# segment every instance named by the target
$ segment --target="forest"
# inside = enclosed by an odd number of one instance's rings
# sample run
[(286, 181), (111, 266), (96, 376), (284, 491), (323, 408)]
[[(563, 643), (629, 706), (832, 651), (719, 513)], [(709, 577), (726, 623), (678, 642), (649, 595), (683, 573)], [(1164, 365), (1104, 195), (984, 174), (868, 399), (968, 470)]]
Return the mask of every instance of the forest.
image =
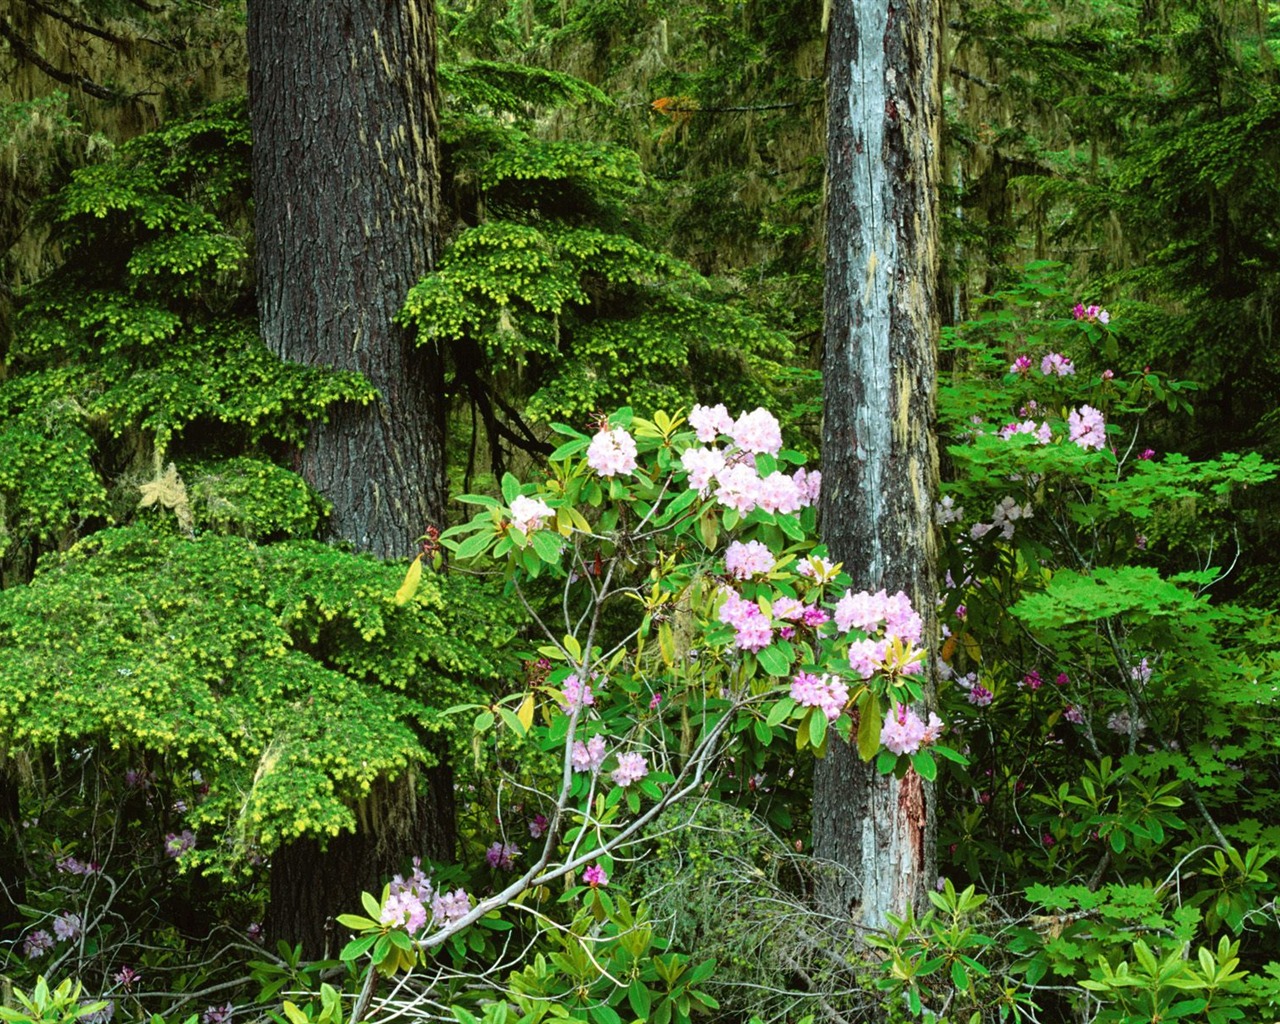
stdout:
[(1280, 1022), (1280, 47), (1280, 2), (1264, 0), (4, 0), (0, 24), (0, 1020), (22, 1024), (412, 1024), (1102, 1024)]

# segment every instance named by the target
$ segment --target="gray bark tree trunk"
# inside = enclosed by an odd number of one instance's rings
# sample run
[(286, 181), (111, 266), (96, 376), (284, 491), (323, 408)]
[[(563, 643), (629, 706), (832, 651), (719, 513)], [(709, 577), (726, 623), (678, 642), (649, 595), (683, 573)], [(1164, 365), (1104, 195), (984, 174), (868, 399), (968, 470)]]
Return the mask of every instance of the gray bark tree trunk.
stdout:
[[(282, 358), (303, 364), (361, 371), (377, 388), (381, 398), (367, 407), (349, 403), (333, 409), (327, 422), (316, 423), (299, 459), (299, 471), (334, 506), (329, 527), (334, 538), (384, 558), (413, 555), (427, 524), (442, 522), (445, 502), (443, 365), (437, 350), (420, 346), (393, 321), (409, 289), (435, 262), (440, 194), (435, 72), (435, 13), (431, 0), (250, 0), (248, 11), (257, 283), (261, 328), (266, 345)], [(359, 810), (361, 829), (324, 846), (308, 839), (280, 849), (272, 856), (270, 904), (265, 924), (270, 936), (301, 943), (306, 957), (337, 953), (331, 916), (359, 910), (359, 896), (416, 854), (441, 860), (451, 858), (455, 832), (451, 773), (443, 767), (386, 782)]]
[[(935, 537), (931, 520), (938, 467), (933, 431), (936, 360), (937, 202), (940, 92), (938, 75), (941, 9), (936, 0), (833, 0), (828, 31), (827, 263), (824, 304), (824, 391), (822, 533), (833, 557), (844, 563), (857, 589), (905, 591), (924, 618), (926, 643), (936, 632)], [(924, 905), (926, 887), (934, 882), (932, 788), (911, 771), (902, 781), (878, 776), (849, 743), (834, 739), (827, 757), (816, 766), (813, 809), (815, 854), (833, 863), (818, 894), (824, 910), (859, 930), (883, 928), (888, 914)]]

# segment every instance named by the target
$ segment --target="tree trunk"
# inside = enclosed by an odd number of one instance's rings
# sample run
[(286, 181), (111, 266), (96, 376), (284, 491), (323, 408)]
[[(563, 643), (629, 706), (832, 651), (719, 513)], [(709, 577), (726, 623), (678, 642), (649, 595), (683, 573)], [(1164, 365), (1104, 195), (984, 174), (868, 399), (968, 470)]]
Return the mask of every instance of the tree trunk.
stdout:
[[(349, 403), (333, 409), (327, 422), (314, 424), (298, 465), (302, 475), (332, 503), (331, 533), (357, 549), (390, 558), (412, 555), (427, 524), (442, 522), (445, 498), (443, 365), (438, 350), (420, 346), (393, 320), (409, 290), (434, 264), (440, 187), (436, 114), (434, 5), (428, 0), (251, 0), (248, 11), (258, 304), (263, 340), (280, 357), (302, 364), (360, 371), (378, 388), (380, 399), (367, 407)], [(308, 957), (337, 952), (329, 922), (333, 914), (358, 911), (360, 890), (373, 890), (414, 853), (448, 860), (453, 848), (452, 777), (444, 766), (426, 774), (418, 794), (413, 772), (385, 785), (359, 808), (360, 828), (325, 845), (305, 840), (277, 851), (271, 861), (271, 901), (265, 925), (270, 936), (300, 943)]]
[[(924, 619), (926, 640), (936, 634), (935, 540), (931, 517), (938, 469), (933, 435), (935, 368), (940, 5), (929, 0), (836, 0), (831, 9), (828, 41), (827, 264), (824, 305), (825, 330), (822, 524), (824, 538), (834, 558), (843, 562), (857, 589), (905, 590)], [(814, 831), (815, 854), (834, 863), (819, 895), (825, 910), (864, 930), (884, 927), (886, 915), (922, 905), (934, 871), (932, 788), (911, 772), (902, 781), (878, 776), (848, 743), (836, 740), (815, 772)]]
[(265, 925), (268, 936), (301, 944), (307, 958), (330, 958), (338, 955), (346, 937), (334, 931), (333, 917), (342, 912), (361, 913), (360, 893), (367, 891), (378, 895), (386, 878), (404, 870), (411, 854), (438, 861), (453, 860), (456, 827), (452, 772), (447, 765), (439, 765), (416, 778), (408, 774), (375, 787), (373, 794), (356, 808), (360, 824), (357, 833), (340, 835), (322, 846), (317, 839), (303, 839), (281, 848), (271, 857), (271, 885)]
[(258, 302), (263, 340), (282, 359), (361, 372), (378, 388), (382, 399), (371, 406), (343, 405), (332, 411), (328, 423), (316, 423), (301, 456), (301, 474), (333, 504), (332, 535), (383, 557), (411, 556), (427, 524), (441, 521), (444, 505), (444, 411), (442, 359), (432, 346), (416, 347), (409, 332), (392, 322), (409, 290), (434, 264), (440, 191), (435, 106), (435, 24), (433, 4), (424, 0), (376, 3), (353, 0), (253, 0), (248, 20)]

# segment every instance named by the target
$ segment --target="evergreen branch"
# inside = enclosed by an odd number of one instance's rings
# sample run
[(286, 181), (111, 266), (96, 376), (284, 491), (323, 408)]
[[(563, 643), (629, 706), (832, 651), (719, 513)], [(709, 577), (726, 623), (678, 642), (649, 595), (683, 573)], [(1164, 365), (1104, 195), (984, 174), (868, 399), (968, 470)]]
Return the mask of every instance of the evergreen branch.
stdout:
[(985, 89), (994, 95), (999, 95), (1002, 91), (999, 85), (972, 73), (956, 65), (951, 65), (949, 70), (953, 75), (974, 83)]
[[(171, 42), (148, 36), (140, 35), (132, 38), (128, 38), (114, 34), (100, 27), (79, 20), (66, 13), (49, 6), (39, 0), (24, 0), (27, 6), (57, 20), (77, 30), (90, 34), (119, 46), (128, 46), (136, 42), (144, 42), (176, 52), (187, 49), (185, 40)], [(160, 13), (162, 8), (141, 4), (137, 5), (153, 13)]]
[(60, 70), (36, 53), (33, 47), (20, 37), (5, 18), (0, 18), (0, 37), (8, 41), (19, 60), (25, 60), (58, 82), (76, 88), (89, 95), (106, 100), (123, 100), (131, 98), (94, 82), (84, 76)]

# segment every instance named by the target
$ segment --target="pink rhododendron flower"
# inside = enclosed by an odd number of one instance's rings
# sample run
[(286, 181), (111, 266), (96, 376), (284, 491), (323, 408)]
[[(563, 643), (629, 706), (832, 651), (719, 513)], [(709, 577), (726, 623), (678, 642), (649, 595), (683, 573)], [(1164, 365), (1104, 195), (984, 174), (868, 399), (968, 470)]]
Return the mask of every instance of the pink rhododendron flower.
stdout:
[(234, 1013), (234, 1005), (229, 1002), (221, 1006), (208, 1006), (201, 1018), (203, 1024), (227, 1024), (232, 1020)]
[(850, 588), (837, 603), (834, 614), (836, 625), (842, 632), (856, 627), (866, 633), (877, 630), (883, 618), (883, 600), (887, 595), (883, 589), (875, 595), (863, 590), (855, 595)]
[(848, 655), (851, 667), (864, 679), (869, 679), (883, 666), (885, 659), (885, 654), (889, 641), (883, 640), (865, 639), (851, 642)]
[(646, 758), (638, 753), (625, 753), (618, 756), (618, 766), (611, 774), (614, 783), (622, 787), (626, 787), (644, 778), (648, 773), (648, 768)]
[(653, 695), (649, 703), (649, 708), (651, 711), (656, 710), (659, 708), (663, 699), (663, 695), (660, 691), (653, 694)]
[(432, 914), (435, 923), (442, 926), (446, 924), (455, 922), (465, 917), (471, 908), (469, 896), (463, 889), (459, 888), (450, 894), (441, 893), (432, 900)]
[(1138, 456), (1138, 459), (1142, 461), (1148, 461), (1154, 458), (1156, 453), (1154, 449), (1148, 448), (1142, 451)]
[(979, 707), (984, 707), (990, 705), (993, 700), (993, 693), (985, 687), (979, 683), (975, 683), (969, 690), (967, 700), (972, 704)]
[(549, 821), (545, 815), (540, 813), (535, 815), (533, 819), (529, 821), (528, 828), (531, 838), (538, 839), (545, 835), (549, 827)]
[(815, 606), (807, 606), (803, 615), (803, 623), (811, 628), (815, 628), (830, 620), (830, 615), (822, 608)]
[(817, 504), (820, 498), (821, 478), (821, 471), (809, 471), (802, 467), (795, 472), (793, 479), (801, 495), (801, 507)]
[(840, 716), (849, 699), (847, 685), (838, 677), (826, 674), (819, 677), (809, 673), (802, 672), (793, 677), (789, 695), (799, 706), (820, 708), (828, 721), (834, 721)]
[(23, 941), (23, 954), (28, 959), (34, 959), (53, 949), (55, 945), (55, 939), (46, 931), (41, 929), (28, 934)]
[(775, 619), (794, 621), (802, 619), (807, 608), (804, 603), (796, 599), (784, 595), (776, 598), (772, 604), (772, 614)]
[(725, 568), (734, 577), (745, 580), (756, 574), (766, 574), (772, 571), (775, 565), (774, 556), (767, 546), (757, 540), (744, 543), (734, 540), (728, 547), (724, 556)]
[(1047, 444), (1052, 438), (1051, 427), (1047, 421), (1037, 425), (1034, 420), (1027, 419), (1021, 422), (1012, 423), (1008, 424), (999, 431), (1000, 438), (1006, 440), (1015, 435), (1024, 434), (1034, 436), (1042, 444)]
[(733, 423), (729, 433), (737, 447), (745, 451), (777, 455), (782, 446), (782, 438), (779, 424), (775, 417), (764, 408), (758, 408), (750, 413), (744, 413)]
[(428, 915), (425, 907), (419, 898), (410, 892), (404, 891), (389, 894), (381, 913), (381, 923), (396, 928), (400, 928), (411, 934), (415, 934), (425, 927)]
[(637, 465), (636, 459), (637, 451), (635, 441), (626, 430), (619, 428), (597, 432), (589, 445), (586, 458), (589, 466), (602, 476), (609, 477), (633, 472)]
[(1082, 724), (1084, 720), (1082, 711), (1078, 706), (1074, 705), (1068, 705), (1064, 712), (1063, 716), (1066, 720), (1075, 724)]
[(1141, 684), (1145, 684), (1151, 679), (1153, 671), (1149, 663), (1147, 658), (1143, 657), (1137, 666), (1133, 667), (1130, 671), (1130, 675), (1132, 680)]
[(165, 855), (175, 859), (194, 847), (196, 839), (195, 834), (188, 829), (184, 829), (181, 833), (176, 834), (172, 833), (166, 835), (164, 849)]
[(719, 620), (732, 626), (736, 630), (735, 645), (741, 649), (755, 651), (772, 644), (772, 624), (754, 602), (744, 600), (735, 591), (725, 590), (726, 599), (719, 612)]
[(516, 845), (496, 841), (486, 850), (486, 859), (491, 867), (509, 871), (514, 869), (514, 859), (521, 853)]
[(687, 449), (681, 456), (681, 462), (688, 475), (688, 486), (704, 495), (708, 492), (712, 481), (726, 466), (724, 453), (717, 448), (695, 448)]
[(791, 514), (797, 512), (808, 503), (806, 496), (793, 478), (779, 471), (775, 471), (760, 481), (756, 494), (757, 505), (765, 511), (771, 513)]
[(904, 705), (898, 703), (896, 711), (887, 718), (883, 724), (880, 740), (883, 747), (897, 755), (917, 753), (925, 739), (927, 728), (916, 713)]
[(1009, 372), (1013, 374), (1026, 375), (1031, 371), (1032, 364), (1031, 358), (1026, 355), (1020, 355), (1010, 367)]
[(1070, 440), (1083, 449), (1102, 449), (1105, 445), (1105, 425), (1102, 413), (1091, 406), (1085, 405), (1070, 413), (1068, 417)]
[(520, 495), (513, 500), (510, 508), (512, 525), (516, 528), (527, 534), (543, 527), (545, 520), (554, 516), (553, 510), (544, 502), (540, 499)]
[(583, 871), (583, 881), (589, 886), (593, 888), (606, 885), (608, 881), (608, 876), (600, 865), (596, 864), (591, 864)]
[(723, 403), (710, 407), (695, 404), (689, 412), (688, 421), (695, 430), (700, 441), (707, 443), (715, 442), (720, 434), (730, 434), (734, 422)]
[(571, 713), (584, 707), (594, 705), (595, 699), (590, 684), (582, 682), (575, 673), (566, 678), (562, 684), (565, 700), (560, 706), (565, 713)]
[(590, 738), (587, 742), (575, 741), (571, 749), (571, 763), (573, 771), (578, 772), (598, 771), (607, 755), (605, 739), (598, 735)]
[(1060, 376), (1074, 375), (1076, 371), (1072, 362), (1069, 358), (1059, 353), (1051, 352), (1042, 359), (1041, 366), (1041, 373), (1046, 376)]
[(760, 484), (760, 480), (754, 466), (744, 463), (739, 463), (727, 467), (716, 475), (716, 479), (719, 485), (715, 492), (716, 499), (724, 506), (735, 509), (744, 515), (750, 512), (756, 507)]

